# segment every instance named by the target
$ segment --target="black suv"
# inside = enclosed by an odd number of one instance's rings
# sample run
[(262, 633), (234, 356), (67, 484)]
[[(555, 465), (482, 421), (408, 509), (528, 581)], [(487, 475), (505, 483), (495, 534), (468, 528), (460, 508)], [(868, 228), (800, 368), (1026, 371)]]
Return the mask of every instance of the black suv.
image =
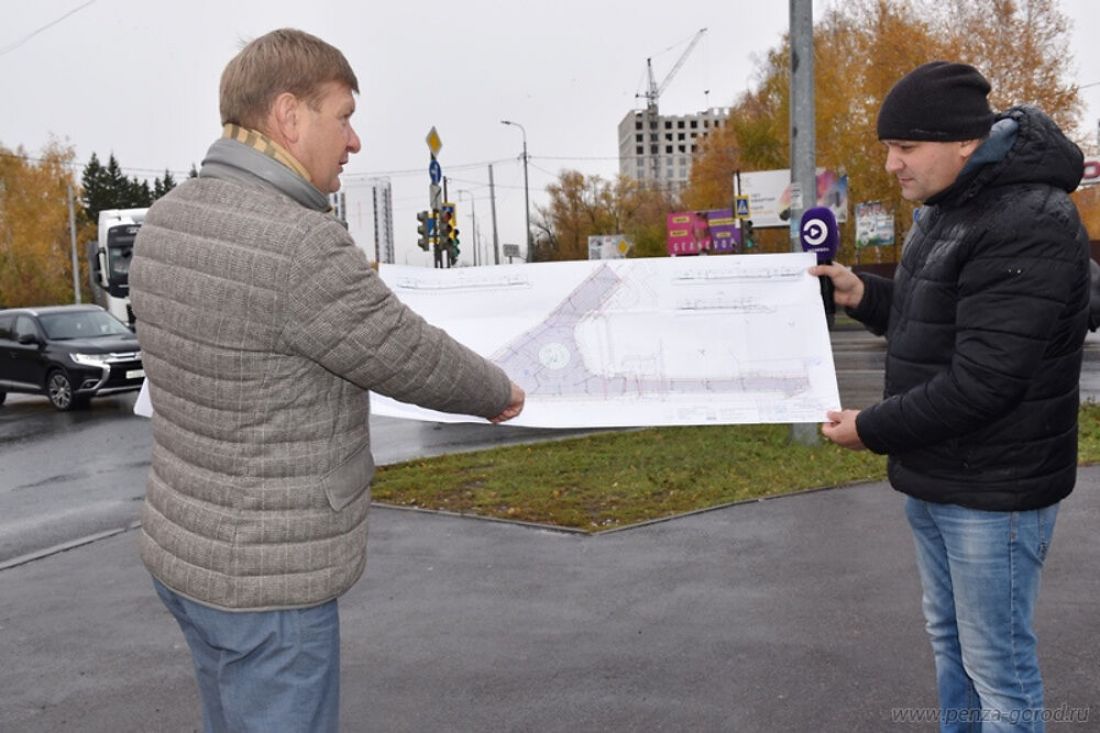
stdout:
[(139, 390), (144, 380), (142, 357), (135, 333), (98, 305), (70, 305), (0, 310), (0, 404), (4, 401), (7, 392), (44, 394), (58, 410), (66, 411), (86, 405), (90, 397)]

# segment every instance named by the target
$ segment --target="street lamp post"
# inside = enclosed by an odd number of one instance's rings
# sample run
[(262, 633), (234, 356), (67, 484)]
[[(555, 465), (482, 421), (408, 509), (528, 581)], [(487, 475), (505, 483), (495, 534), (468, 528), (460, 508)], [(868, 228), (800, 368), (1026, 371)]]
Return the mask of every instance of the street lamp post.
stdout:
[(471, 205), (471, 234), (473, 261), (474, 267), (479, 265), (479, 258), (477, 234), (476, 212), (475, 201), (473, 193), (465, 189), (456, 190), (462, 200), (460, 195), (465, 194), (469, 197)]
[(528, 174), (528, 162), (527, 143), (525, 129), (521, 124), (513, 121), (503, 120), (500, 122), (505, 125), (517, 126), (521, 131), (523, 142), (524, 183), (525, 203), (526, 242), (527, 250), (525, 260), (530, 261), (532, 250), (532, 239), (530, 223), (529, 191)]

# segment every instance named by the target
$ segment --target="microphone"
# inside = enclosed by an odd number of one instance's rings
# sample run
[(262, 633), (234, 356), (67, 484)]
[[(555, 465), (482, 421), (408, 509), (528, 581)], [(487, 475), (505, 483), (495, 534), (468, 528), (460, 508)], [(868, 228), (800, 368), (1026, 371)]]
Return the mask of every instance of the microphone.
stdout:
[[(839, 247), (839, 231), (834, 213), (827, 207), (813, 207), (805, 211), (801, 217), (799, 238), (803, 251), (816, 253), (818, 264), (830, 264)], [(832, 328), (836, 307), (834, 296), (834, 283), (829, 276), (819, 276), (822, 299), (828, 327)]]
[(814, 207), (806, 210), (802, 215), (799, 234), (802, 251), (816, 253), (819, 264), (826, 264), (830, 262), (837, 252), (839, 241), (839, 231), (835, 216), (831, 209), (827, 207)]

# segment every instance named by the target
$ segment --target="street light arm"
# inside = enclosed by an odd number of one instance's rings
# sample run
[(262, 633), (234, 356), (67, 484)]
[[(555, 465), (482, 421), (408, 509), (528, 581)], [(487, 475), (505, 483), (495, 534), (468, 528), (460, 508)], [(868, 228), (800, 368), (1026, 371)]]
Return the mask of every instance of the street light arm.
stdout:
[(501, 124), (515, 126), (521, 129), (522, 134), (523, 134), (525, 138), (525, 129), (523, 125), (517, 122), (512, 121), (508, 120), (501, 120)]
[(527, 149), (526, 132), (524, 126), (520, 123), (508, 120), (501, 120), (501, 124), (518, 127), (521, 131), (523, 143), (523, 158), (526, 165), (527, 153)]
[(524, 184), (525, 206), (526, 242), (527, 250), (525, 259), (530, 257), (532, 246), (532, 235), (530, 221), (529, 187), (528, 170), (528, 159), (526, 133), (524, 126), (520, 123), (508, 120), (501, 120), (501, 124), (518, 127), (521, 130), (523, 145), (522, 157), (524, 166)]

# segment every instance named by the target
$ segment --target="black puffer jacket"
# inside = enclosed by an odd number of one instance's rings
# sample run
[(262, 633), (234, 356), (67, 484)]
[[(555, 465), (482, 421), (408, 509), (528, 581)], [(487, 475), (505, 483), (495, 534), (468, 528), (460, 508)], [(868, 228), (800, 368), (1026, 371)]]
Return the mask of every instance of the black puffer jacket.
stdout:
[(926, 201), (908, 237), (893, 281), (863, 274), (866, 295), (851, 315), (888, 338), (884, 400), (858, 414), (856, 430), (872, 452), (889, 454), (889, 478), (895, 489), (924, 500), (995, 511), (1029, 510), (1053, 504), (1070, 493), (1076, 480), (1078, 384), (1089, 311), (1089, 256), (1087, 236), (1067, 192), (1076, 188), (1084, 171), (1082, 154), (1044, 114), (1032, 108), (1014, 108), (999, 116), (990, 136), (950, 188)]

